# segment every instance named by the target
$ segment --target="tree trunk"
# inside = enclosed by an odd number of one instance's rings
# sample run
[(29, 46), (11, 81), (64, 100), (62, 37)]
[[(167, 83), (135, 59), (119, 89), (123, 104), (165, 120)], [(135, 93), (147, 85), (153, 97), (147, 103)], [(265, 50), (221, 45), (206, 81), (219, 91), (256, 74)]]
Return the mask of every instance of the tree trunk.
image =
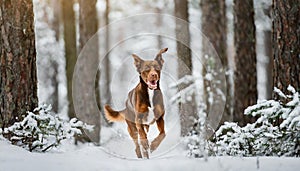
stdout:
[[(279, 88), (283, 93), (288, 94), (287, 87), (290, 85), (294, 87), (298, 91), (300, 91), (300, 28), (300, 1), (290, 0), (273, 0), (273, 33), (272, 38), (274, 61), (274, 71), (273, 69), (274, 78), (273, 82), (275, 87)], [(278, 95), (274, 93), (274, 99), (279, 99)]]
[[(110, 2), (109, 0), (106, 0), (105, 20), (105, 26), (104, 26), (106, 30), (105, 41), (105, 48), (107, 53), (104, 55), (106, 55), (104, 59), (100, 62), (103, 62), (103, 69), (101, 69), (101, 70), (103, 74), (103, 78), (104, 82), (102, 90), (104, 91), (100, 91), (103, 98), (101, 102), (104, 104), (111, 104), (111, 99), (110, 84), (111, 78), (110, 80), (111, 75), (110, 73), (111, 69), (110, 64), (110, 54), (109, 56), (110, 50), (110, 29), (109, 24)], [(102, 122), (108, 126), (114, 125), (112, 124), (114, 123), (108, 121), (104, 115), (102, 115), (104, 117), (102, 117), (104, 122)], [(100, 104), (100, 107), (102, 114), (104, 114), (103, 107), (102, 109)], [(99, 105), (100, 103), (100, 99), (99, 100)], [(99, 96), (100, 97), (100, 93)]]
[(105, 104), (110, 104), (111, 102), (111, 96), (109, 88), (110, 86), (110, 62), (109, 58), (110, 42), (110, 30), (108, 26), (109, 24), (109, 15), (110, 9), (109, 0), (106, 0), (106, 6), (105, 17), (106, 33), (105, 42), (105, 46), (107, 53), (104, 62), (105, 62), (104, 65), (105, 78), (105, 83), (106, 81), (105, 87), (104, 96), (106, 101)]
[[(83, 66), (82, 71), (85, 76), (81, 82), (80, 89), (84, 92), (79, 104), (81, 106), (76, 106), (77, 117), (81, 120), (89, 124), (94, 125), (94, 132), (86, 132), (87, 137), (83, 137), (88, 141), (92, 141), (98, 144), (100, 141), (100, 115), (98, 106), (95, 106), (90, 103), (94, 96), (91, 92), (93, 92), (92, 88), (95, 88), (96, 98), (99, 98), (99, 72), (95, 75), (91, 74), (94, 68), (98, 68), (99, 59), (98, 42), (98, 38), (92, 36), (97, 36), (98, 22), (96, 7), (97, 0), (79, 0), (80, 12), (79, 20), (80, 36), (79, 43), (80, 41), (80, 50), (83, 50), (83, 47), (87, 49), (84, 50), (85, 53), (81, 57), (85, 58), (89, 58), (89, 61), (94, 61), (86, 65), (88, 66)], [(89, 44), (89, 46), (85, 46), (89, 39), (93, 38), (93, 45)], [(88, 85), (95, 85), (91, 86)], [(99, 100), (98, 103), (99, 106)]]
[[(227, 36), (226, 13), (226, 7), (225, 0), (202, 0), (200, 4), (202, 12), (202, 30), (203, 34), (207, 37), (209, 41), (214, 47), (218, 55), (218, 57), (214, 56), (214, 52), (212, 52), (211, 45), (207, 43), (207, 39), (203, 39), (202, 48), (203, 55), (216, 58), (220, 58), (222, 65), (224, 69), (223, 72), (228, 72), (229, 70), (227, 55), (227, 48), (226, 44)], [(227, 92), (223, 92), (226, 96), (226, 103), (224, 113), (220, 113), (220, 116), (215, 116), (213, 120), (218, 120), (215, 117), (222, 117), (221, 124), (225, 121), (232, 121), (232, 110), (231, 92), (230, 94), (231, 86), (229, 76), (229, 74), (226, 74), (226, 87), (222, 88)], [(214, 91), (213, 89), (208, 87), (212, 86), (211, 85), (208, 80), (204, 80), (204, 91), (207, 110), (208, 112), (211, 105), (208, 99), (208, 90)], [(216, 68), (216, 66), (212, 66), (211, 71), (206, 67), (203, 68), (203, 78), (207, 78), (206, 77), (207, 72), (217, 73), (220, 68)], [(215, 98), (214, 103), (225, 103), (223, 99), (218, 99), (222, 101), (219, 101)], [(210, 59), (203, 58), (203, 60), (208, 60)], [(215, 91), (214, 95), (218, 94)], [(209, 61), (204, 62), (208, 63)]]
[[(272, 42), (272, 33), (271, 28), (269, 29), (264, 30), (264, 53), (268, 60), (266, 64), (265, 62), (266, 74), (266, 89), (265, 98), (268, 99), (272, 99), (273, 89), (273, 61)], [(263, 9), (264, 15), (270, 18), (271, 20), (272, 10), (272, 6), (270, 5), (268, 6), (267, 6)]]
[[(51, 83), (53, 88), (54, 88), (54, 91), (51, 97), (51, 101), (52, 107), (53, 112), (58, 113), (59, 111), (59, 95), (58, 90), (59, 82), (57, 77), (59, 73), (58, 72), (59, 65), (56, 60), (52, 60), (51, 63), (51, 67), (52, 67), (54, 72), (50, 79), (51, 79)], [(61, 6), (60, 1), (62, 0), (52, 0), (51, 2), (51, 6), (53, 14), (53, 19), (51, 25), (51, 26), (55, 33), (55, 38), (57, 43), (59, 43), (60, 34), (61, 16)]]
[[(192, 75), (192, 63), (190, 45), (190, 36), (188, 20), (188, 1), (186, 0), (174, 0), (175, 6), (175, 16), (180, 19), (181, 19), (187, 22), (184, 22), (180, 20), (176, 20), (176, 32), (177, 45), (178, 65), (178, 79), (179, 79), (187, 75)], [(191, 130), (195, 122), (195, 119), (198, 119), (197, 114), (195, 108), (195, 100), (194, 96), (193, 96), (190, 101), (182, 102), (180, 102), (179, 107), (181, 123), (181, 134), (182, 136), (186, 136)], [(181, 85), (183, 86), (179, 86), (179, 91), (185, 88), (190, 85)]]
[(235, 64), (236, 68), (234, 74), (234, 116), (233, 120), (241, 125), (246, 125), (244, 124), (251, 122), (250, 117), (246, 117), (244, 114), (244, 111), (248, 106), (256, 104), (257, 100), (257, 83), (256, 60), (256, 51), (255, 47), (256, 43), (255, 38), (254, 10), (253, 5), (253, 0), (248, 0), (242, 1), (238, 0), (234, 0), (234, 34), (235, 56)]
[[(158, 49), (162, 49), (163, 47), (162, 48), (163, 44), (162, 35), (157, 35), (157, 47)], [(156, 20), (156, 24), (158, 29), (160, 29), (162, 26), (162, 21), (163, 23), (162, 18), (160, 15), (157, 15)], [(162, 10), (161, 7), (156, 7), (155, 10), (156, 13), (161, 14), (162, 14)]]
[(76, 33), (75, 20), (75, 16), (73, 8), (73, 0), (62, 0), (63, 23), (64, 29), (64, 38), (65, 50), (66, 66), (67, 86), (67, 93), (69, 105), (68, 106), (68, 114), (69, 118), (73, 118), (75, 117), (75, 113), (74, 108), (72, 96), (72, 83), (73, 73), (76, 62), (77, 57), (76, 42)]
[(51, 0), (51, 5), (53, 12), (53, 17), (52, 24), (51, 24), (53, 29), (55, 32), (55, 37), (57, 42), (59, 41), (60, 35), (60, 30), (61, 12), (61, 8), (60, 1), (62, 0)]
[(10, 126), (16, 122), (22, 120), (27, 113), (27, 111), (32, 111), (38, 106), (37, 89), (36, 56), (33, 6), (32, 1), (20, 0), (10, 0), (12, 1), (1, 0), (0, 15), (0, 76), (0, 116), (1, 114), (0, 125), (2, 128)]
[(265, 31), (264, 32), (264, 39), (265, 49), (265, 53), (268, 59), (268, 62), (266, 64), (266, 99), (272, 99), (273, 85), (273, 63), (272, 46), (272, 35), (271, 31), (267, 30)]
[(54, 90), (51, 96), (50, 104), (52, 104), (52, 108), (53, 112), (58, 113), (59, 111), (59, 95), (58, 91), (59, 82), (57, 78), (59, 73), (58, 72), (58, 66), (59, 68), (57, 61), (51, 61), (51, 67), (53, 70), (53, 75), (52, 73), (50, 80), (51, 78), (51, 82), (53, 89), (54, 87)]

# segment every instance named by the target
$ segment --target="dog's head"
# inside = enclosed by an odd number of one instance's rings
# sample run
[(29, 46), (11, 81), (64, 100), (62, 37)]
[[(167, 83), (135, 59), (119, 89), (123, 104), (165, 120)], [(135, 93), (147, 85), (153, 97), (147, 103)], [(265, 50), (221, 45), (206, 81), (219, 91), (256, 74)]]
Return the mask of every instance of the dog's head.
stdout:
[(165, 53), (168, 49), (169, 48), (164, 48), (159, 51), (154, 60), (147, 60), (147, 61), (142, 59), (138, 56), (134, 54), (132, 55), (134, 59), (134, 63), (140, 75), (143, 80), (148, 86), (148, 88), (152, 89), (156, 89), (157, 87), (158, 82), (160, 78), (160, 75), (161, 71), (164, 61), (162, 58), (162, 53)]

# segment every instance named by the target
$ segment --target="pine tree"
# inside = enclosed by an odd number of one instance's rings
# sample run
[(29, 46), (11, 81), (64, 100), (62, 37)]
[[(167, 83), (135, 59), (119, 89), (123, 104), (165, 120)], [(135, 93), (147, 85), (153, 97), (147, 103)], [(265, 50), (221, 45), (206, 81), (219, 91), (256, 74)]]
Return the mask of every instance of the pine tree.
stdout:
[(248, 0), (242, 1), (238, 0), (234, 0), (234, 35), (235, 57), (235, 64), (236, 68), (234, 74), (234, 105), (233, 120), (241, 125), (245, 125), (246, 123), (250, 122), (250, 119), (244, 115), (244, 111), (248, 106), (256, 104), (257, 98), (257, 83), (256, 60), (256, 43), (255, 34), (254, 13), (253, 0)]
[[(226, 7), (225, 0), (202, 0), (200, 4), (202, 12), (202, 31), (217, 52), (217, 54), (221, 61), (224, 69), (223, 71), (227, 73), (229, 69), (227, 56), (226, 45), (227, 36), (226, 13)], [(223, 115), (221, 116), (217, 115), (214, 117), (222, 117), (222, 123), (225, 121), (231, 121), (232, 119), (231, 108), (232, 104), (231, 99), (231, 92), (230, 94), (231, 87), (230, 83), (229, 74), (226, 74), (226, 83), (224, 88), (226, 92), (222, 92), (226, 95), (226, 101), (224, 113), (219, 113)], [(216, 58), (218, 57), (214, 55), (214, 51), (212, 52), (211, 44), (208, 44), (206, 39), (203, 39), (203, 46), (202, 50), (204, 56), (208, 56)], [(208, 80), (204, 80), (204, 91), (207, 110), (209, 110), (211, 106), (208, 100), (208, 90), (210, 85)], [(215, 72), (217, 73), (220, 68), (216, 68), (216, 66), (211, 66), (212, 71), (208, 71), (204, 66), (203, 70), (203, 74), (204, 78), (208, 72)], [(218, 99), (222, 101), (219, 101), (216, 99), (213, 103), (224, 103), (223, 99)], [(213, 59), (205, 59), (205, 57), (202, 59), (207, 61), (204, 63), (209, 63), (209, 60)], [(219, 120), (216, 118), (214, 118), (214, 120)]]
[[(76, 84), (78, 84), (79, 91), (81, 91), (82, 95), (80, 99), (75, 99), (77, 102), (75, 108), (78, 118), (83, 121), (89, 124), (94, 125), (94, 132), (85, 132), (87, 136), (83, 138), (87, 141), (92, 141), (98, 144), (100, 141), (100, 116), (99, 109), (100, 105), (99, 100), (97, 105), (95, 107), (94, 103), (90, 103), (95, 100), (93, 97), (99, 98), (99, 74), (92, 75), (94, 69), (98, 68), (99, 58), (97, 30), (98, 30), (98, 21), (96, 8), (96, 4), (97, 0), (79, 0), (80, 11), (79, 18), (79, 28), (80, 38), (79, 38), (81, 55), (80, 58), (85, 59), (89, 61), (85, 66), (81, 66), (81, 71), (84, 77), (79, 78), (83, 80), (77, 80)], [(88, 40), (92, 39), (93, 43), (87, 45)], [(96, 95), (92, 94), (95, 91)], [(79, 93), (78, 91), (74, 93)]]
[[(192, 66), (191, 51), (189, 46), (190, 42), (190, 35), (188, 21), (189, 21), (188, 12), (188, 1), (186, 0), (174, 0), (175, 6), (175, 16), (180, 19), (176, 19), (176, 34), (177, 44), (178, 66), (178, 77), (179, 79), (187, 75), (191, 75), (192, 73)], [(194, 123), (194, 119), (198, 118), (197, 117), (197, 114), (195, 110), (195, 103), (194, 98), (193, 96), (191, 101), (184, 102), (180, 102), (179, 105), (180, 114), (181, 120), (181, 135), (184, 136), (188, 134), (190, 130)], [(181, 85), (183, 86), (179, 86), (179, 91), (187, 87), (189, 85)]]
[[(300, 91), (300, 43), (300, 30), (299, 32), (300, 24), (300, 1), (290, 0), (273, 0), (273, 27), (272, 42), (273, 46), (274, 66), (273, 72), (274, 76), (273, 82), (275, 87), (279, 88), (282, 92), (286, 94), (288, 93), (286, 89), (290, 84), (297, 90), (295, 91)], [(274, 98), (278, 99), (279, 97), (274, 93)]]
[(74, 68), (76, 63), (77, 55), (76, 37), (75, 16), (73, 8), (74, 2), (74, 0), (62, 0), (62, 7), (63, 19), (64, 33), (63, 31), (65, 48), (66, 67), (67, 87), (67, 93), (69, 105), (68, 106), (68, 114), (69, 118), (74, 118), (75, 116), (72, 94), (72, 81)]
[(0, 83), (0, 125), (2, 128), (10, 126), (15, 122), (20, 121), (25, 117), (27, 111), (31, 111), (38, 106), (37, 89), (36, 56), (34, 22), (33, 5), (32, 1), (20, 0), (12, 0), (10, 1), (2, 0), (0, 8)]

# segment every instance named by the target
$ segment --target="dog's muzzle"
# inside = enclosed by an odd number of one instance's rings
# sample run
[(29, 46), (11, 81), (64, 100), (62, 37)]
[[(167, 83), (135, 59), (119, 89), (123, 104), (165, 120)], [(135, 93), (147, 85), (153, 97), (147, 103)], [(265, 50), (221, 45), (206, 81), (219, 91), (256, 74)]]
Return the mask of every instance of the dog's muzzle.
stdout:
[(151, 80), (153, 81), (149, 81), (147, 82), (148, 88), (153, 89), (153, 90), (157, 88), (157, 84), (158, 80)]

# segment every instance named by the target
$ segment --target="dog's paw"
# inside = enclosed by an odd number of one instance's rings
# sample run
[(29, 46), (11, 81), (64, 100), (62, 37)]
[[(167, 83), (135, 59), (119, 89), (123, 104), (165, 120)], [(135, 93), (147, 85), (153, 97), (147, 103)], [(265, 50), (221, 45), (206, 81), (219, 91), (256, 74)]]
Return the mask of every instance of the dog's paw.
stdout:
[(158, 145), (158, 143), (154, 141), (153, 141), (150, 146), (150, 151), (151, 153), (157, 149)]

